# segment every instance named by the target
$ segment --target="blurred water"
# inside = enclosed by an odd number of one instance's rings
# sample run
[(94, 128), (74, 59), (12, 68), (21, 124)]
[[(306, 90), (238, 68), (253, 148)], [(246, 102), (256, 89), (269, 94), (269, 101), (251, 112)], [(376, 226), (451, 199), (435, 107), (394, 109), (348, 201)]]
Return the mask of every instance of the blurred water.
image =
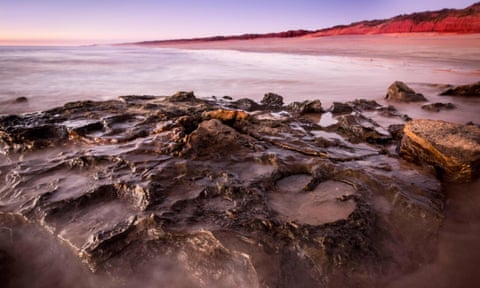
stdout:
[[(275, 92), (285, 97), (286, 102), (308, 99), (319, 99), (328, 106), (332, 101), (344, 101), (360, 98), (366, 98), (381, 101), (389, 84), (396, 80), (401, 80), (422, 86), (427, 83), (462, 84), (473, 82), (479, 79), (478, 67), (471, 58), (477, 54), (465, 55), (465, 51), (453, 52), (439, 60), (427, 55), (422, 45), (418, 51), (411, 47), (403, 50), (401, 58), (380, 56), (376, 57), (363, 57), (364, 49), (356, 50), (343, 47), (343, 55), (337, 55), (329, 50), (321, 50), (316, 54), (309, 54), (249, 52), (226, 50), (184, 50), (168, 48), (108, 47), (0, 47), (0, 113), (27, 112), (41, 110), (72, 101), (91, 99), (97, 100), (113, 98), (120, 95), (170, 95), (180, 90), (193, 90), (199, 97), (222, 96), (228, 95), (236, 98), (248, 97), (259, 101), (265, 92)], [(28, 103), (12, 103), (17, 97), (28, 97)]]

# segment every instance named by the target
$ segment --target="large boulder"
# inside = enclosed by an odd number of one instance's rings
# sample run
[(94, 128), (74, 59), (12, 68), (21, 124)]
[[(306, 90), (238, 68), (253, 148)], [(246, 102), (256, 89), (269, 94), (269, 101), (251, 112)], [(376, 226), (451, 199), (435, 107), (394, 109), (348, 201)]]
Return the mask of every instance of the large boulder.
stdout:
[(388, 101), (407, 102), (420, 102), (427, 101), (427, 99), (421, 93), (417, 93), (403, 82), (399, 81), (395, 81), (394, 83), (390, 85), (387, 91), (386, 97), (385, 97)]
[(434, 165), (444, 180), (451, 182), (468, 182), (478, 175), (480, 166), (480, 128), (474, 125), (463, 125), (437, 120), (412, 120), (405, 125), (403, 137), (400, 146), (400, 152), (402, 156), (408, 160), (422, 162)]
[(480, 81), (474, 84), (458, 86), (453, 88), (450, 88), (441, 93), (440, 95), (454, 96), (471, 97), (479, 97), (480, 95)]

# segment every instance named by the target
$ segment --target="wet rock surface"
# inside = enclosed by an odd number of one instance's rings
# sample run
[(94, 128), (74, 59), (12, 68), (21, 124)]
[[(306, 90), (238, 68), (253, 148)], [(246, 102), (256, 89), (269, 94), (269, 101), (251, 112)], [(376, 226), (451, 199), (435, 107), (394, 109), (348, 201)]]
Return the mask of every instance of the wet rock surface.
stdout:
[(439, 112), (442, 110), (450, 110), (455, 109), (455, 105), (451, 103), (442, 103), (439, 102), (435, 103), (431, 103), (423, 105), (422, 106), (421, 108), (428, 111), (435, 112)]
[(405, 126), (400, 148), (400, 153), (406, 158), (411, 160), (424, 162), (435, 166), (440, 174), (445, 180), (453, 182), (467, 182), (472, 180), (478, 175), (480, 167), (480, 128), (474, 125), (462, 125), (437, 120), (415, 120), (408, 122)]
[[(285, 105), (279, 95), (269, 95), (260, 105), (250, 100), (216, 100), (198, 99), (190, 92), (181, 92), (169, 97), (125, 96), (118, 100), (73, 102), (44, 112), (20, 115), (0, 116), (0, 219), (2, 238), (26, 223), (48, 233), (56, 244), (64, 247), (88, 268), (85, 275), (101, 275), (104, 283), (113, 283), (111, 287), (126, 287), (135, 283), (148, 288), (170, 281), (178, 287), (344, 287), (348, 286), (365, 287), (380, 286), (432, 259), (434, 255), (437, 231), (442, 222), (444, 201), (441, 184), (429, 167), (423, 168), (400, 158), (395, 151), (402, 126), (383, 127), (363, 115), (362, 111), (389, 111), (388, 117), (400, 117), (393, 108), (383, 107), (372, 101), (360, 100), (347, 104), (353, 111), (348, 114), (321, 113), (321, 104), (316, 101)], [(0, 271), (6, 271), (6, 283), (16, 275), (4, 267), (11, 258), (7, 247), (0, 246)], [(238, 110), (240, 104), (250, 109)], [(99, 287), (89, 282), (85, 287)], [(317, 114), (324, 120), (314, 121)], [(324, 126), (325, 117), (331, 118)], [(7, 219), (18, 219), (13, 224)]]
[(387, 93), (385, 97), (387, 101), (408, 102), (423, 102), (428, 100), (421, 93), (417, 93), (403, 82), (401, 81), (396, 81), (390, 85), (387, 91)]
[(479, 82), (472, 84), (468, 85), (464, 85), (451, 88), (448, 89), (441, 93), (441, 95), (447, 96), (451, 96), (472, 97), (480, 97), (480, 80)]

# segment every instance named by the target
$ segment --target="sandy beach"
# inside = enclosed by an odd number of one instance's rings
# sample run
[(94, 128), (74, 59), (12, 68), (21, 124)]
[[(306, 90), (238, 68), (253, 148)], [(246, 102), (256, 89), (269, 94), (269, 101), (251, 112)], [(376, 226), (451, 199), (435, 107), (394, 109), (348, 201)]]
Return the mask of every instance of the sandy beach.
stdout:
[[(340, 56), (363, 57), (399, 58), (412, 59), (424, 57), (434, 59), (448, 60), (452, 55), (452, 51), (467, 56), (472, 55), (472, 63), (464, 63), (478, 68), (480, 52), (475, 48), (480, 46), (480, 34), (453, 34), (423, 33), (391, 33), (393, 34), (369, 35), (350, 35), (319, 37), (306, 36), (293, 38), (273, 38), (245, 40), (205, 41), (163, 43), (139, 44), (139, 46), (152, 47), (166, 47), (186, 49), (224, 49), (242, 51), (274, 53), (289, 53), (313, 55), (335, 55)], [(476, 72), (480, 74), (480, 68)]]

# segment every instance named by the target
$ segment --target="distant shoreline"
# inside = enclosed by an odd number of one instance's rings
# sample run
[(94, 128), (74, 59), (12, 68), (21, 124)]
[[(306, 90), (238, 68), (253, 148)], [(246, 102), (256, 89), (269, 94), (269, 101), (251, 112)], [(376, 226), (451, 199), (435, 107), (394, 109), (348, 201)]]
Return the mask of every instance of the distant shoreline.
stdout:
[(146, 41), (127, 43), (121, 43), (118, 45), (169, 45), (220, 42), (235, 40), (245, 41), (246, 40), (269, 39), (313, 38), (329, 36), (348, 35), (380, 35), (415, 34), (442, 35), (473, 34), (480, 33), (480, 2), (479, 2), (463, 9), (444, 9), (436, 11), (428, 11), (396, 16), (388, 19), (374, 20), (368, 20), (352, 23), (348, 25), (339, 25), (327, 28), (315, 30), (306, 30), (302, 29), (260, 34), (256, 33), (250, 33), (238, 35), (223, 35), (195, 38), (171, 39)]
[(436, 43), (439, 49), (444, 52), (455, 47), (480, 47), (480, 33), (470, 34), (440, 33), (392, 33), (388, 34), (364, 35), (341, 35), (321, 37), (269, 38), (260, 38), (248, 40), (199, 41), (192, 42), (161, 42), (145, 44), (136, 43), (115, 45), (115, 46), (157, 48), (171, 48), (193, 50), (229, 50), (245, 52), (274, 53), (280, 53), (310, 55), (361, 56), (368, 58), (391, 58), (393, 50), (397, 54), (397, 58), (401, 58), (404, 53), (413, 47), (418, 47), (419, 44), (425, 43), (430, 47), (432, 40)]

